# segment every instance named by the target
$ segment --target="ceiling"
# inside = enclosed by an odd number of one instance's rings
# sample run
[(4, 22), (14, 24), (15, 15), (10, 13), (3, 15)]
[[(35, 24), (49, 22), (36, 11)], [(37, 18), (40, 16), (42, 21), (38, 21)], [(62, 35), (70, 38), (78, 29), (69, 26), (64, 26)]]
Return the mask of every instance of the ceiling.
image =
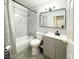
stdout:
[(55, 0), (14, 0), (30, 8), (32, 8), (32, 9), (37, 7), (48, 2), (53, 2)]

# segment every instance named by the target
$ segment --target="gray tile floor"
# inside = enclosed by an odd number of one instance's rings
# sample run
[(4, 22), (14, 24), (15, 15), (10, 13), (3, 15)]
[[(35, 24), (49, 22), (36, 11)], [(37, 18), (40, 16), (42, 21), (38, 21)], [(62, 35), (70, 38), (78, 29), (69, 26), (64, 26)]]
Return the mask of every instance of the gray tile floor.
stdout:
[(45, 54), (40, 53), (36, 55), (35, 56), (31, 55), (31, 48), (29, 48), (26, 52), (26, 50), (16, 56), (14, 59), (50, 59), (46, 56), (43, 55)]

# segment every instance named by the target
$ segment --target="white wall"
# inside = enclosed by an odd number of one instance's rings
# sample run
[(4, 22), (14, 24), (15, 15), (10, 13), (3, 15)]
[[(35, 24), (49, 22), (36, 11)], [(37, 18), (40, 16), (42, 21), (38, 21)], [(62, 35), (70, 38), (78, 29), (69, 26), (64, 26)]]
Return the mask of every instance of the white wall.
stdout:
[(34, 12), (30, 10), (28, 10), (27, 23), (27, 34), (31, 33), (35, 34), (37, 22), (37, 13)]
[(73, 9), (74, 11), (73, 4), (73, 0), (68, 0), (67, 4), (68, 2), (67, 10), (68, 12), (67, 16), (68, 14), (67, 23), (67, 32), (68, 38), (70, 38), (68, 42), (69, 42), (68, 46), (67, 47), (67, 59), (74, 59), (74, 13)]
[(14, 26), (15, 36), (18, 37), (25, 36), (27, 33), (27, 8), (24, 7), (18, 4), (13, 2), (13, 15), (14, 21), (13, 19)]
[(68, 13), (67, 16), (68, 14), (68, 19), (67, 24), (68, 22), (67, 27), (67, 33), (69, 38), (72, 38), (70, 39), (74, 41), (74, 11), (73, 4), (73, 0), (69, 0), (68, 2), (68, 6), (67, 9)]
[(74, 43), (71, 39), (67, 40), (70, 42), (68, 42), (67, 51), (67, 59), (74, 59)]
[[(37, 7), (38, 14), (37, 15), (37, 31), (44, 32), (48, 31), (49, 32), (54, 32), (58, 29), (54, 28), (44, 28), (39, 26), (39, 14), (40, 12), (44, 12), (46, 7), (48, 10), (49, 7), (53, 8), (54, 5), (55, 7), (55, 9), (66, 8), (67, 10), (67, 0), (55, 0), (54, 4), (52, 0), (52, 2), (49, 2), (45, 4), (43, 4)], [(59, 29), (59, 32), (64, 34), (68, 34), (67, 33), (66, 29)]]

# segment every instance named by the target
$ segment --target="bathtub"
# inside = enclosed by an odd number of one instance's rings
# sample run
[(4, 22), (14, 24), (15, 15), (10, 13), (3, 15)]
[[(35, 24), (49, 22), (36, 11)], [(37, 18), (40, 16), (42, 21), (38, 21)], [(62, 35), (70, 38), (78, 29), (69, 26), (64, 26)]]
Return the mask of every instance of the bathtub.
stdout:
[(16, 48), (17, 54), (21, 52), (26, 49), (27, 51), (28, 46), (29, 48), (30, 42), (33, 38), (28, 36), (21, 36), (23, 37), (16, 38)]

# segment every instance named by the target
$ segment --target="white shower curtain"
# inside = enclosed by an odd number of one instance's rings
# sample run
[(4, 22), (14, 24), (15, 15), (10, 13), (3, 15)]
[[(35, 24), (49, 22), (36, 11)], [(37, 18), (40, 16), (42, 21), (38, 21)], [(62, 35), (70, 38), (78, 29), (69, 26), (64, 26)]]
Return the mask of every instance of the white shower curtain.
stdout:
[[(15, 37), (13, 31), (12, 33), (11, 20), (11, 16), (10, 18), (11, 14), (10, 11), (11, 13), (11, 9), (9, 9), (11, 5), (10, 5), (12, 1), (10, 0), (4, 0), (4, 48), (8, 45), (10, 45), (11, 49), (10, 47), (10, 56), (14, 56), (16, 53), (16, 49), (15, 42), (16, 44), (15, 39)], [(9, 5), (9, 3), (10, 3), (10, 4)]]

